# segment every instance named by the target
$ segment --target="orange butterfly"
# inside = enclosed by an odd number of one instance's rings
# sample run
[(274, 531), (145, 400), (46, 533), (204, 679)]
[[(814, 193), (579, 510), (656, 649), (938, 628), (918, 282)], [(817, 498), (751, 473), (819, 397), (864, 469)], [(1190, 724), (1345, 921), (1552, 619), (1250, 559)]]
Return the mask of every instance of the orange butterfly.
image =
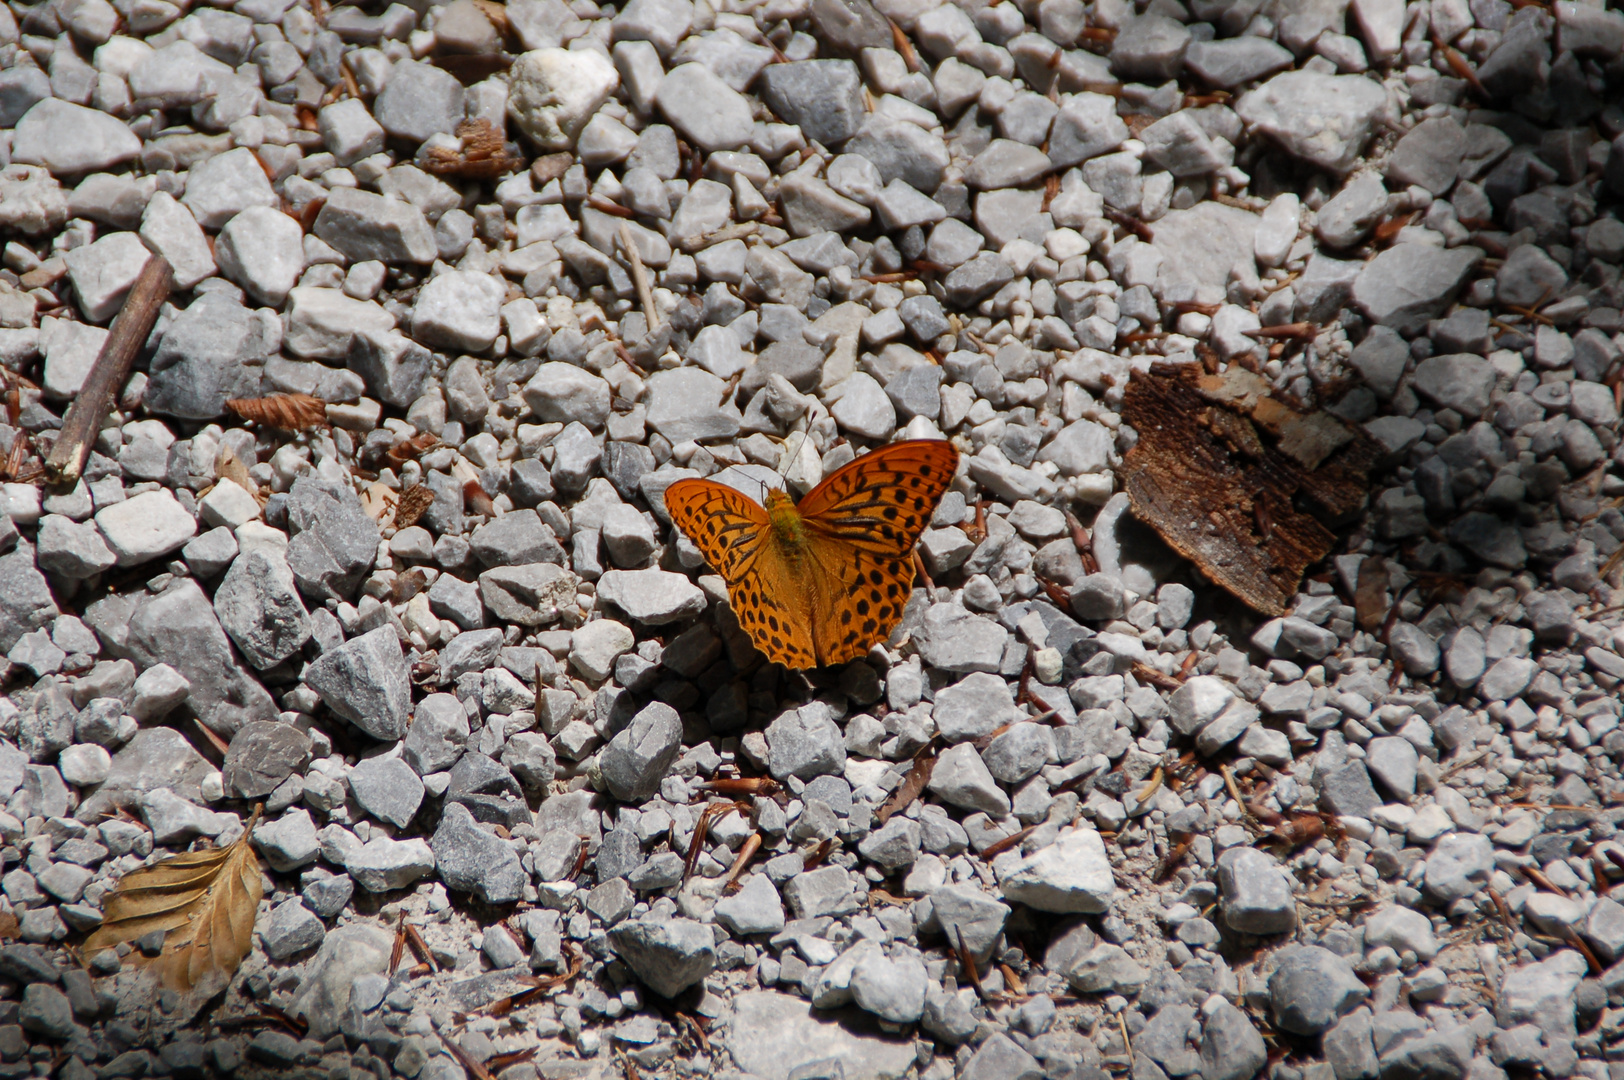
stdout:
[(895, 443), (862, 456), (827, 477), (797, 504), (781, 490), (769, 490), (766, 508), (732, 488), (710, 480), (684, 479), (670, 485), (664, 496), (670, 517), (728, 583), (730, 601), (742, 627), (766, 658), (797, 670), (840, 664), (864, 655), (873, 644), (886, 638), (901, 619), (915, 576), (910, 554), (957, 469), (958, 453), (948, 441), (918, 440)]

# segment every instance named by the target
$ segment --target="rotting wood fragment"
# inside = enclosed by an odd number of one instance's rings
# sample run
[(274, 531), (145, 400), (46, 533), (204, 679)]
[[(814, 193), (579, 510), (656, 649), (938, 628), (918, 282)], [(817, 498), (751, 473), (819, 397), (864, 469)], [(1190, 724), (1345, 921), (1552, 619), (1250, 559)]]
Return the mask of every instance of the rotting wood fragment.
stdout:
[(1122, 472), (1135, 516), (1150, 525), (1172, 549), (1193, 562), (1206, 576), (1256, 610), (1272, 617), (1285, 614), (1306, 569), (1328, 555), (1335, 539), (1330, 529), (1363, 509), (1367, 495), (1367, 476), (1380, 451), (1361, 431), (1323, 412), (1304, 416), (1269, 396), (1269, 383), (1237, 366), (1211, 376), (1198, 365), (1158, 365), (1133, 375), (1123, 400), (1123, 419), (1137, 431), (1140, 440), (1125, 457)]

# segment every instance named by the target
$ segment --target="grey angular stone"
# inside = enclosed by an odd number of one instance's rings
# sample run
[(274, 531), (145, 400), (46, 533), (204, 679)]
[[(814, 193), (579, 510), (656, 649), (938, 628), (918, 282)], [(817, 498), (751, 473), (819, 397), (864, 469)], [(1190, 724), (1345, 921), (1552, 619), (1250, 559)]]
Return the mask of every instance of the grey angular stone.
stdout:
[(785, 780), (792, 775), (806, 781), (822, 775), (838, 774), (845, 766), (847, 756), (842, 733), (829, 714), (827, 706), (814, 702), (801, 708), (783, 712), (766, 728), (765, 735), (769, 750), (768, 769), (775, 779)]
[(1421, 332), (1429, 321), (1440, 316), (1464, 286), (1471, 273), (1482, 260), (1484, 252), (1474, 247), (1438, 248), (1422, 244), (1398, 244), (1383, 251), (1363, 267), (1353, 283), (1352, 294), (1354, 301), (1373, 321), (1409, 336)]
[(469, 810), (461, 804), (451, 803), (445, 807), (439, 826), (430, 842), (442, 881), (453, 890), (473, 893), (487, 904), (507, 904), (520, 899), (528, 877), (511, 845), (491, 833), (479, 828)]
[(327, 933), (321, 921), (298, 897), (286, 900), (274, 907), (259, 934), (266, 953), (274, 961), (282, 962), (298, 954), (319, 947)]
[(1223, 918), (1230, 927), (1240, 932), (1259, 935), (1271, 935), (1291, 932), (1297, 925), (1296, 901), (1293, 897), (1291, 882), (1284, 869), (1272, 856), (1256, 848), (1236, 847), (1223, 852), (1217, 863), (1218, 886), (1223, 899)]
[(1354, 164), (1370, 134), (1375, 117), (1385, 105), (1382, 89), (1370, 80), (1356, 75), (1335, 76), (1315, 71), (1287, 71), (1240, 97), (1234, 109), (1246, 123), (1280, 143), (1289, 153), (1337, 174), (1346, 173)]
[(1352, 760), (1328, 773), (1320, 780), (1321, 798), (1325, 806), (1335, 814), (1367, 818), (1382, 802), (1372, 785), (1367, 767), (1362, 761)]
[[(249, 720), (276, 720), (277, 710), (268, 692), (239, 664), (211, 604), (193, 579), (178, 580), (159, 595), (140, 598), (111, 596), (88, 607), (84, 620), (95, 630), (111, 656), (132, 660), (140, 670), (164, 663), (178, 672), (191, 686), (185, 704), (207, 727), (228, 738)], [(14, 556), (0, 557), (0, 587), (5, 584), (4, 564)], [(11, 592), (0, 592), (0, 597), (11, 597)]]
[(394, 65), (386, 86), (373, 103), (373, 112), (377, 121), (390, 135), (420, 143), (435, 134), (453, 134), (464, 113), (464, 89), (454, 76), (430, 64), (406, 59)]
[(676, 710), (656, 701), (642, 709), (626, 728), (618, 733), (600, 755), (599, 768), (608, 789), (617, 799), (628, 802), (643, 801), (657, 790), (668, 768), (681, 749), (682, 724)]
[(259, 397), (261, 372), (280, 329), (268, 325), (265, 319), (227, 294), (208, 291), (197, 298), (183, 310), (166, 331), (153, 358), (143, 402), (149, 412), (191, 420), (208, 420), (224, 415), (226, 399)]
[(316, 601), (349, 599), (358, 587), (363, 576), (374, 567), (381, 535), (377, 525), (366, 513), (352, 489), (311, 478), (295, 480), (286, 503), (289, 529), (292, 534), (286, 557), (301, 590)]
[(1480, 834), (1451, 832), (1438, 839), (1426, 861), (1425, 888), (1428, 893), (1445, 904), (1472, 896), (1485, 886), (1495, 866), (1493, 845), (1488, 838)]
[(1322, 1049), (1338, 1080), (1374, 1080), (1379, 1074), (1379, 1065), (1372, 1038), (1371, 1016), (1368, 1009), (1359, 1008), (1350, 1012), (1323, 1034)]
[(269, 668), (296, 654), (310, 638), (311, 628), (308, 613), (298, 594), (292, 570), (280, 554), (262, 546), (257, 546), (238, 556), (215, 592), (214, 606), (221, 625), (248, 661), (259, 670)]
[(633, 921), (620, 924), (610, 932), (610, 940), (621, 959), (648, 988), (663, 997), (670, 998), (705, 978), (715, 968), (716, 960), (713, 935), (709, 927), (689, 919), (672, 918), (655, 921)]
[(421, 805), (425, 789), (416, 772), (399, 757), (372, 757), (359, 763), (349, 772), (348, 781), (351, 795), (363, 811), (402, 830), (410, 824)]
[(899, 179), (918, 191), (931, 195), (939, 187), (949, 160), (946, 144), (938, 137), (909, 122), (871, 113), (863, 121), (857, 132), (844, 148), (846, 152), (866, 158), (876, 166), (884, 183)]
[(1416, 390), (1444, 407), (1453, 409), (1470, 421), (1481, 417), (1488, 408), (1495, 380), (1495, 371), (1486, 359), (1468, 354), (1450, 354), (1428, 358), (1418, 365), (1411, 380)]
[(336, 1032), (349, 1007), (353, 986), (362, 976), (386, 973), (395, 935), (379, 927), (363, 923), (353, 923), (338, 928), (328, 934), (309, 965), (288, 1012), (309, 1022), (312, 1037), (326, 1039)]
[(1217, 998), (1204, 1007), (1203, 1030), (1200, 1051), (1202, 1080), (1249, 1080), (1261, 1070), (1267, 1061), (1267, 1052), (1262, 1036), (1245, 1013), (1223, 998)]
[(770, 65), (760, 75), (758, 90), (763, 100), (784, 122), (799, 125), (806, 137), (830, 147), (837, 146), (855, 133), (865, 115), (861, 94), (862, 84), (857, 66), (849, 60), (821, 59)]
[(429, 695), (419, 702), (403, 745), (403, 759), (420, 775), (448, 770), (461, 756), (470, 732), (467, 716), (462, 703), (452, 694), (438, 693)]
[(253, 800), (266, 797), (296, 771), (302, 771), (311, 758), (312, 744), (309, 736), (291, 724), (278, 722), (252, 721), (243, 726), (232, 738), (222, 768), (224, 788), (229, 797)]
[(1318, 946), (1308, 946), (1293, 951), (1280, 962), (1268, 983), (1275, 1023), (1284, 1029), (1300, 1035), (1317, 1035), (1329, 1029), (1341, 1015), (1356, 1007), (1369, 995), (1369, 991), (1357, 977), (1346, 959)]
[(305, 681), (320, 694), (328, 707), (380, 742), (401, 739), (407, 732), (411, 700), (409, 675), (396, 630), (385, 624), (325, 653), (306, 669)]

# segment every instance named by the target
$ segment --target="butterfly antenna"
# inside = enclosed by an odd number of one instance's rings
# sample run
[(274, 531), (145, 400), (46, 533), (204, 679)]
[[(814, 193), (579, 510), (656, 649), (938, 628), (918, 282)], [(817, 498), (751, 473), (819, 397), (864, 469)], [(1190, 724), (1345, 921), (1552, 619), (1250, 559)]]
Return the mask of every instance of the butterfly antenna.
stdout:
[[(791, 437), (798, 433), (800, 437), (800, 442), (795, 448), (793, 453), (787, 453), (782, 456), (778, 473), (787, 480), (788, 473), (804, 448), (809, 435), (809, 431), (803, 430), (798, 432), (792, 432)], [(784, 444), (787, 451), (789, 446), (789, 440), (787, 437)]]

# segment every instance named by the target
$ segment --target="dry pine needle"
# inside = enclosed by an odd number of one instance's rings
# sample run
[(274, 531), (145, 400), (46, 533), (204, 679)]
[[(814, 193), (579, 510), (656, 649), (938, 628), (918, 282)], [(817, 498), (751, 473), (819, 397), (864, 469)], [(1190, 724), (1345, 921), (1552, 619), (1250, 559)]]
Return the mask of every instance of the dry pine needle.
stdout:
[(230, 846), (180, 854), (126, 874), (104, 901), (104, 922), (83, 945), (85, 957), (161, 930), (165, 935), (162, 951), (153, 962), (165, 986), (185, 993), (213, 971), (231, 975), (250, 951), (257, 912), (263, 893), (260, 865), (249, 838), (261, 812), (257, 807), (241, 837)]

